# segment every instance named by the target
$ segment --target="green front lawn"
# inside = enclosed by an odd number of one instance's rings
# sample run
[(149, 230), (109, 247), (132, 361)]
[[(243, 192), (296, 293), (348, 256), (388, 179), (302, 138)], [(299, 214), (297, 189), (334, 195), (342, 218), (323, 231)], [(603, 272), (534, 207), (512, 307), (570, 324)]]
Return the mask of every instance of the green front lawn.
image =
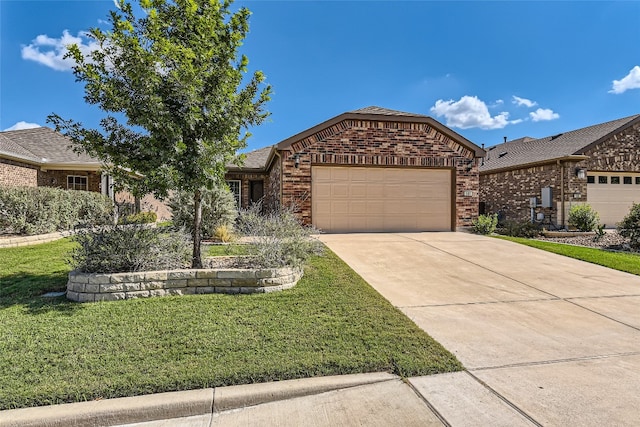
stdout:
[(569, 245), (537, 240), (522, 238), (503, 236), (494, 236), (498, 238), (511, 241), (558, 254), (585, 261), (629, 273), (640, 275), (640, 255), (635, 253), (621, 252), (613, 252), (600, 249)]
[(46, 299), (38, 296), (47, 291), (64, 289), (69, 267), (63, 262), (72, 245), (67, 239), (25, 248), (0, 249), (0, 409), (22, 407), (169, 391), (325, 375), (383, 371), (409, 376), (455, 371), (463, 368), (454, 357), (384, 299), (329, 250), (325, 256), (312, 259), (296, 288), (278, 293), (249, 295), (199, 295), (83, 304), (68, 302), (65, 298)]

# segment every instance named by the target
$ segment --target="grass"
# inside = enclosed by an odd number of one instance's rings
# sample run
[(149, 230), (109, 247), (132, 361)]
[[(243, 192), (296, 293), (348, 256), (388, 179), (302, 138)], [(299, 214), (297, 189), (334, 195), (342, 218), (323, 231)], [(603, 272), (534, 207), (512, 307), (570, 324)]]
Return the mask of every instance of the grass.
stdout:
[(42, 292), (64, 289), (68, 267), (64, 260), (72, 245), (68, 240), (63, 240), (31, 247), (0, 249), (0, 409), (24, 407), (179, 390), (327, 375), (383, 371), (410, 376), (456, 371), (463, 368), (454, 357), (384, 299), (328, 249), (325, 255), (311, 259), (303, 278), (294, 289), (272, 294), (183, 296), (84, 304), (68, 302), (64, 297), (49, 299), (39, 297)]
[(584, 247), (550, 242), (530, 239), (505, 236), (495, 236), (498, 238), (515, 242), (554, 253), (600, 265), (621, 271), (630, 273), (640, 275), (640, 255), (635, 253), (606, 251), (601, 249)]

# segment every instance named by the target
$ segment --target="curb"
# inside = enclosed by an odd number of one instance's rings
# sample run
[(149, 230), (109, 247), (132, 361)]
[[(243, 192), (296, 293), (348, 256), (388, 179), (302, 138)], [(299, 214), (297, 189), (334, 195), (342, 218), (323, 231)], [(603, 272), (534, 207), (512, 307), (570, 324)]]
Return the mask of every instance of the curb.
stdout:
[(398, 379), (398, 376), (386, 372), (319, 377), (242, 385), (163, 393), (121, 398), (0, 411), (0, 427), (90, 427), (119, 425), (211, 414), (271, 402), (318, 394), (331, 391)]

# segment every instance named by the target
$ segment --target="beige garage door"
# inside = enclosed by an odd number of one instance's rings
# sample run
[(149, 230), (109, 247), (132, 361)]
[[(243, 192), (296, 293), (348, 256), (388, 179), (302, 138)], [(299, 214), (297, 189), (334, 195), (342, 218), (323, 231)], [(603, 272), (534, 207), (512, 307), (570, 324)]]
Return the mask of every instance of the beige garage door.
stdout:
[(640, 174), (636, 173), (631, 173), (589, 172), (589, 181), (594, 181), (587, 184), (587, 196), (588, 204), (599, 213), (601, 223), (606, 224), (607, 228), (612, 228), (627, 215), (633, 203), (640, 203)]
[(336, 167), (314, 166), (312, 170), (312, 223), (324, 232), (439, 231), (452, 231), (451, 171), (440, 169), (385, 168), (365, 167)]

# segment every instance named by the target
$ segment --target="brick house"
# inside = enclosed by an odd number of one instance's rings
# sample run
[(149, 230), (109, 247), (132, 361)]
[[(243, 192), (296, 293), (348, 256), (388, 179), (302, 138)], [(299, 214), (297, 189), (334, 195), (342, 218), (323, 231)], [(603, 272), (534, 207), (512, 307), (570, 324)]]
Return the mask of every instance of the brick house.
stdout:
[[(72, 151), (70, 140), (61, 134), (47, 127), (0, 132), (0, 186), (52, 187), (73, 190), (81, 190), (99, 192), (119, 202), (135, 203), (134, 199), (129, 193), (121, 192), (114, 195), (111, 177), (102, 173), (102, 163), (84, 153), (78, 154)], [(151, 195), (147, 195), (139, 201), (143, 209), (156, 211), (160, 219), (170, 219), (170, 213), (165, 204), (157, 200)]]
[[(480, 211), (490, 213), (501, 211), (507, 220), (536, 220), (553, 227), (563, 227), (567, 224), (569, 210), (572, 205), (587, 203), (599, 213), (601, 223), (613, 228), (627, 213), (632, 203), (640, 201), (640, 114), (539, 139), (526, 137), (490, 147), (480, 165)], [(530, 200), (535, 197), (535, 204)]]
[(246, 206), (261, 199), (266, 207), (294, 205), (302, 221), (327, 232), (401, 231), (454, 230), (458, 227), (469, 226), (478, 213), (479, 178), (478, 167), (484, 150), (430, 117), (375, 107), (368, 107), (339, 115), (282, 141), (278, 144), (248, 153), (243, 167), (229, 165), (226, 179), (241, 205)]

